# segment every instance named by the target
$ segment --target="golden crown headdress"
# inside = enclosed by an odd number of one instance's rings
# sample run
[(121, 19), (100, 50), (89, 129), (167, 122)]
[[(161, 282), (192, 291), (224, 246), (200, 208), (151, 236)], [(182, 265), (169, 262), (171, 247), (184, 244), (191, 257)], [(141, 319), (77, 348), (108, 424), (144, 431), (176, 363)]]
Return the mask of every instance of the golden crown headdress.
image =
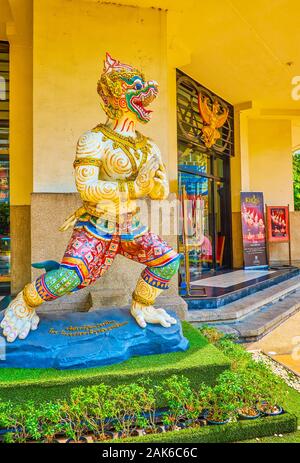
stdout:
[(144, 75), (137, 69), (129, 65), (116, 60), (107, 52), (105, 57), (103, 71), (97, 85), (97, 91), (103, 101), (102, 106), (108, 117), (114, 119), (120, 117), (121, 109), (114, 103), (115, 99), (120, 98), (123, 92), (122, 85), (122, 78), (130, 79), (136, 75), (139, 76), (145, 81)]

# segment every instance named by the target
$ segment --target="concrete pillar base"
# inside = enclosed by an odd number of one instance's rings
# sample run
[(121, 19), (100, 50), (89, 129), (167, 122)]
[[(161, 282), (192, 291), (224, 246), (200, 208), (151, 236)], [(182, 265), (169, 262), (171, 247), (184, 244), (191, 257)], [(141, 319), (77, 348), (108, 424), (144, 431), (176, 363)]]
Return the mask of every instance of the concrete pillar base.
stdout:
[[(107, 290), (109, 289), (97, 290), (95, 289), (90, 292), (91, 308), (88, 310), (92, 311), (101, 309), (114, 308), (121, 308), (129, 306), (130, 302), (128, 295), (124, 290), (119, 289), (115, 289)], [(166, 310), (171, 310), (175, 312), (181, 320), (187, 320), (188, 306), (185, 300), (179, 296), (173, 295), (162, 295), (159, 296), (155, 305), (157, 307), (163, 308)]]

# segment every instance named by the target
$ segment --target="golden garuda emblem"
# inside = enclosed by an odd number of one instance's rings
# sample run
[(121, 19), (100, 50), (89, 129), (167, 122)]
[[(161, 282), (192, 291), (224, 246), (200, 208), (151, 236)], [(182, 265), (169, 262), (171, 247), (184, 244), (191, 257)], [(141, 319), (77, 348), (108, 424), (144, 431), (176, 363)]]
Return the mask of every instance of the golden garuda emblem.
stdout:
[(225, 124), (228, 118), (229, 112), (228, 108), (222, 107), (218, 100), (215, 99), (211, 106), (209, 103), (210, 100), (208, 96), (204, 96), (200, 91), (198, 97), (198, 101), (199, 111), (204, 123), (202, 131), (202, 138), (207, 148), (211, 148), (221, 136), (219, 129)]

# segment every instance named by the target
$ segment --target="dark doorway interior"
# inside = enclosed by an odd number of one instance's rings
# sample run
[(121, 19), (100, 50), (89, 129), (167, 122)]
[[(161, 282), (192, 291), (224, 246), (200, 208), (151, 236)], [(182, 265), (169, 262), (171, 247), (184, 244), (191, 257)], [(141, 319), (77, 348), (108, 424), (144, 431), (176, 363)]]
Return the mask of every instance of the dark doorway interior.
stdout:
[(9, 192), (9, 43), (0, 41), (0, 294), (7, 294), (10, 290), (10, 233)]
[[(181, 200), (179, 231), (179, 249), (185, 256), (180, 269), (180, 286), (183, 295), (186, 287), (186, 276), (188, 272), (188, 279), (192, 282), (219, 271), (225, 271), (232, 268), (231, 209), (230, 182), (230, 158), (234, 154), (233, 137), (233, 107), (227, 102), (217, 96), (180, 71), (177, 71), (177, 108), (178, 164), (178, 189)], [(213, 105), (218, 105), (217, 117), (226, 111), (227, 117), (225, 122), (221, 127), (217, 126), (217, 138), (211, 147), (205, 138), (205, 127), (209, 135), (210, 128), (208, 119), (204, 121), (199, 102), (200, 96), (205, 103), (207, 111), (212, 117)]]

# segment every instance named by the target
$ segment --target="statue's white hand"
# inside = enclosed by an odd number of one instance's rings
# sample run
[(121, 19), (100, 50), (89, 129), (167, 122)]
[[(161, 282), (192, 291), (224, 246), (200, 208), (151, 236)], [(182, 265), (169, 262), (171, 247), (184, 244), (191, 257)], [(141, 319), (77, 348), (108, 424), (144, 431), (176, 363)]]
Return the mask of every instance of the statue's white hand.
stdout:
[(159, 168), (159, 160), (155, 157), (151, 157), (147, 162), (140, 170), (134, 183), (135, 185), (135, 191), (138, 197), (147, 196), (153, 188), (154, 184), (154, 179), (155, 175)]
[(157, 309), (152, 306), (143, 306), (140, 304), (133, 301), (131, 309), (131, 313), (134, 318), (141, 328), (146, 328), (147, 323), (154, 324), (159, 324), (167, 328), (177, 323), (176, 319), (172, 317), (163, 309)]
[(3, 334), (6, 338), (8, 342), (14, 342), (16, 338), (24, 339), (29, 335), (30, 330), (36, 330), (38, 326), (39, 322), (39, 318), (33, 308), (27, 306), (23, 296), (22, 291), (9, 305), (5, 311), (4, 317), (0, 325), (3, 330)]
[(156, 172), (154, 178), (153, 187), (150, 192), (149, 194), (150, 198), (155, 200), (157, 199), (159, 200), (166, 199), (169, 193), (169, 185), (165, 166), (161, 163), (159, 166), (159, 168)]

